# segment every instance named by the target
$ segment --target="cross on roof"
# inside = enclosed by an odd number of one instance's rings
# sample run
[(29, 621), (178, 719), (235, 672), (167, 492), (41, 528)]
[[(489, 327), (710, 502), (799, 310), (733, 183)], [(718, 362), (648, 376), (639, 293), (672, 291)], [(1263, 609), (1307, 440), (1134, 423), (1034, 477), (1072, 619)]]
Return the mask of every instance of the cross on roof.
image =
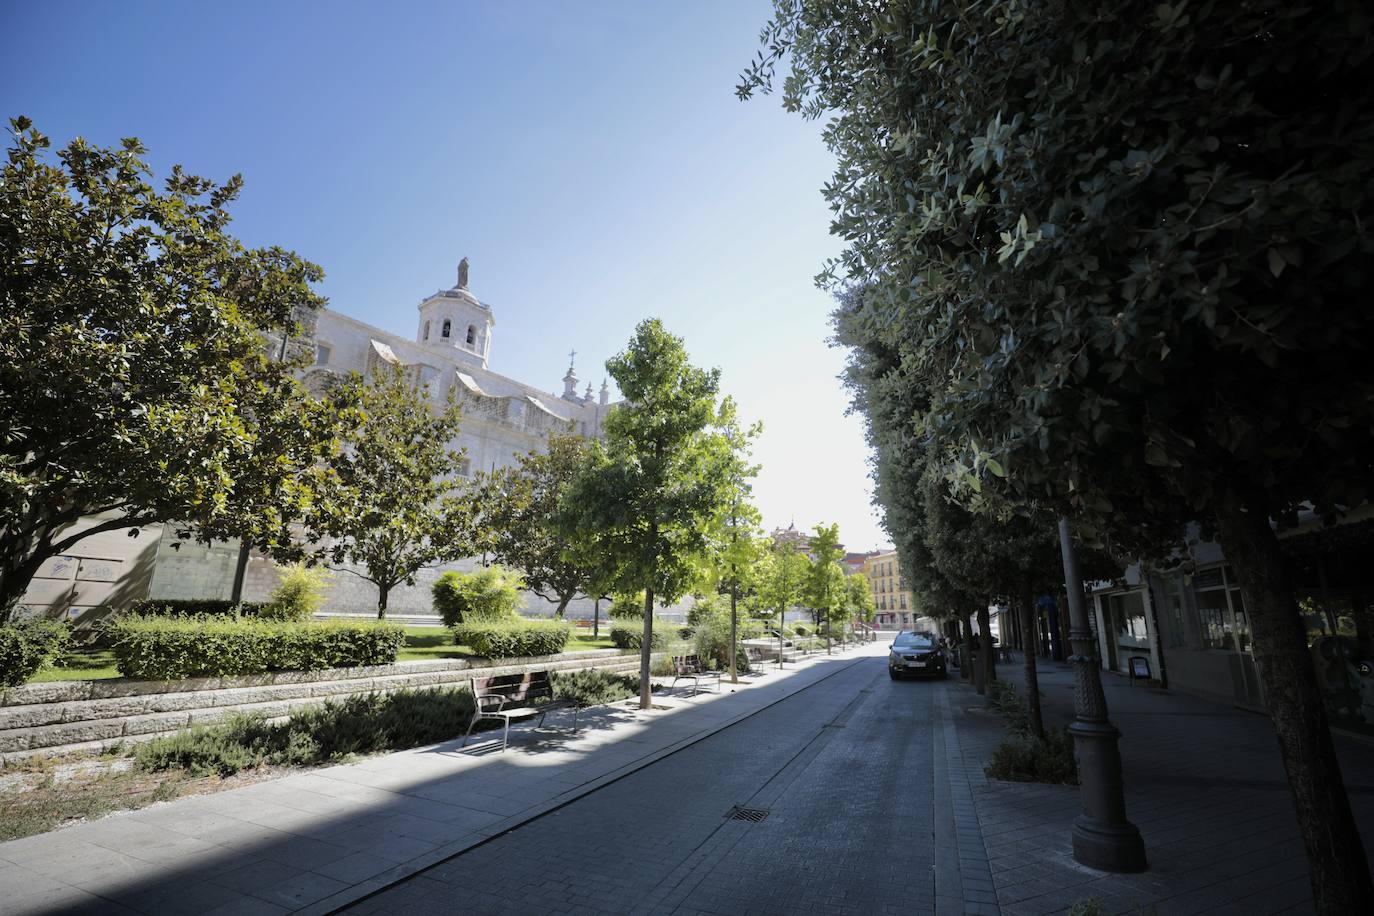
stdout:
[(570, 367), (575, 364), (575, 357), (577, 352), (574, 348), (573, 350), (571, 350), (569, 355), (570, 357)]

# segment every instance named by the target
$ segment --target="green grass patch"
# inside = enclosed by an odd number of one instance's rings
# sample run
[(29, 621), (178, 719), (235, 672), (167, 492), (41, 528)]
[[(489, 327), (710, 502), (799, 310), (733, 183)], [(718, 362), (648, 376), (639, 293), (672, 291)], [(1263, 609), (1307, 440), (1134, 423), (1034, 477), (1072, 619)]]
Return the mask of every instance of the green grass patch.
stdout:
[(397, 657), (397, 661), (439, 659), (468, 657), (475, 654), (469, 646), (454, 644), (452, 631), (446, 627), (428, 626), (406, 626), (405, 631), (405, 641)]
[(566, 651), (581, 651), (616, 648), (610, 637), (608, 629), (603, 627), (600, 637), (593, 637), (591, 633), (576, 632), (571, 636)]
[(89, 680), (121, 677), (112, 649), (74, 648), (55, 661), (53, 667), (40, 671), (30, 679), (28, 683), (34, 683), (71, 680)]

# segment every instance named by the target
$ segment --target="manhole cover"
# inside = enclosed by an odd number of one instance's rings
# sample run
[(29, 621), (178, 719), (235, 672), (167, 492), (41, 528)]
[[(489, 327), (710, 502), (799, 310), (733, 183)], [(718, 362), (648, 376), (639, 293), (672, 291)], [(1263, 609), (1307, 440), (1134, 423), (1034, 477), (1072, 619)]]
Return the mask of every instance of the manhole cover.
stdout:
[(747, 808), (735, 806), (727, 813), (727, 818), (749, 822), (759, 822), (766, 818), (769, 812), (765, 809)]

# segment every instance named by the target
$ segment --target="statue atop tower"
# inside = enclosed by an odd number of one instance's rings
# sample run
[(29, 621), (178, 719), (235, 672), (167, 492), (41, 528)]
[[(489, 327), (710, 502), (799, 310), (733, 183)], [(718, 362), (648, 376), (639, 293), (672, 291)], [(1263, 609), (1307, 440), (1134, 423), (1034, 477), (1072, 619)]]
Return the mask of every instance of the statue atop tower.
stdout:
[(458, 279), (457, 288), (465, 290), (468, 289), (470, 264), (469, 260), (466, 256), (461, 259), (458, 268)]

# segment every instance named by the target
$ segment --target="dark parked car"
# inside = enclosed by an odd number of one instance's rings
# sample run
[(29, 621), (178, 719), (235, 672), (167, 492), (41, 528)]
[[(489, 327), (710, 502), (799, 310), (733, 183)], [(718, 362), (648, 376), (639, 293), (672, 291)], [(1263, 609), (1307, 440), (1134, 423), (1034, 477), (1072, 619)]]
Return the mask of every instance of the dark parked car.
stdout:
[(947, 678), (947, 660), (943, 647), (935, 634), (924, 632), (900, 631), (891, 646), (888, 664), (890, 677), (895, 680), (905, 676), (925, 676)]

